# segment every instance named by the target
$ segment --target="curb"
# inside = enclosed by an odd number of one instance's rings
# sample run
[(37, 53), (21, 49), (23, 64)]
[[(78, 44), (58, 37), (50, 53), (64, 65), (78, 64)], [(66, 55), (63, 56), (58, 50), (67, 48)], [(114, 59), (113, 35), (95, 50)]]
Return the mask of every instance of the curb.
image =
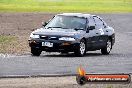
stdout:
[(10, 75), (4, 76), (0, 76), (0, 79), (5, 78), (29, 78), (42, 77), (61, 77), (72, 76), (76, 76), (78, 74), (43, 74), (39, 75)]
[[(77, 74), (42, 74), (38, 75), (7, 75), (3, 76), (5, 75), (1, 76), (0, 75), (0, 79), (7, 78), (30, 78), (43, 77), (62, 77), (73, 76), (77, 76)], [(118, 74), (125, 74), (123, 73), (115, 73)], [(132, 77), (132, 73), (127, 73), (130, 74)]]

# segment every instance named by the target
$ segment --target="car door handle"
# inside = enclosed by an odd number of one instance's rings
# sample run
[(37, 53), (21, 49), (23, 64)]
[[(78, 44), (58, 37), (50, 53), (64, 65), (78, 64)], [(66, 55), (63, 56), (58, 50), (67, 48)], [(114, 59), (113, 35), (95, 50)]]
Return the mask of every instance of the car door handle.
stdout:
[(108, 32), (108, 30), (105, 31)]
[(100, 33), (95, 33), (98, 34)]

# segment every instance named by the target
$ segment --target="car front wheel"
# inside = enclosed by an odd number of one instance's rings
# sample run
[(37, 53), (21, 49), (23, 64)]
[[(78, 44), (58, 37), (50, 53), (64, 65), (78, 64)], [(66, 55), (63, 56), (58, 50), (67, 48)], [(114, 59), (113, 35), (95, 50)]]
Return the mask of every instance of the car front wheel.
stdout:
[(40, 56), (40, 55), (42, 51), (38, 49), (34, 48), (31, 48), (31, 52), (33, 56)]
[(80, 42), (80, 44), (74, 52), (76, 56), (84, 56), (86, 53), (86, 45), (85, 40), (82, 39)]
[(108, 39), (108, 40), (105, 47), (101, 49), (101, 53), (105, 55), (108, 55), (110, 52), (112, 48), (112, 43), (111, 39)]

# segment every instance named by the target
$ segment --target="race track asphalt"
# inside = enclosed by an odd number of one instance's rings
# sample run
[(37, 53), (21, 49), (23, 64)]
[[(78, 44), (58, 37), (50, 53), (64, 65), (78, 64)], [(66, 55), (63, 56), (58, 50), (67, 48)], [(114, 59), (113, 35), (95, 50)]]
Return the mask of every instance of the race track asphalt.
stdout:
[(86, 56), (84, 57), (75, 57), (74, 54), (63, 55), (59, 53), (44, 53), (40, 55), (42, 56), (36, 57), (29, 55), (23, 55), (19, 56), (11, 55), (5, 55), (1, 54), (0, 57), (0, 76), (17, 75), (33, 75), (52, 74), (76, 74), (77, 72), (77, 70), (80, 65), (85, 69), (87, 73), (132, 73), (132, 13), (128, 13), (124, 14), (96, 14), (102, 17), (107, 23), (115, 29), (116, 35), (116, 42), (112, 50), (110, 55), (103, 55), (98, 51), (87, 52)]

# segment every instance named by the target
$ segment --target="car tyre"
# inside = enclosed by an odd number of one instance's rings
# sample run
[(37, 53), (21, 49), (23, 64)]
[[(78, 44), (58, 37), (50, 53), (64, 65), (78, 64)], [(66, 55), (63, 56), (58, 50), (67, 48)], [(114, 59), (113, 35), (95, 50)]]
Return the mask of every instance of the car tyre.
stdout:
[(38, 49), (34, 48), (31, 48), (31, 52), (33, 56), (40, 56), (40, 55), (42, 51)]
[(108, 39), (106, 43), (106, 46), (105, 47), (101, 49), (101, 53), (104, 55), (106, 55), (110, 54), (112, 47), (112, 43), (111, 39)]
[(80, 42), (80, 43), (76, 50), (74, 52), (76, 57), (77, 56), (81, 57), (84, 56), (86, 53), (86, 43), (84, 39), (83, 38)]

